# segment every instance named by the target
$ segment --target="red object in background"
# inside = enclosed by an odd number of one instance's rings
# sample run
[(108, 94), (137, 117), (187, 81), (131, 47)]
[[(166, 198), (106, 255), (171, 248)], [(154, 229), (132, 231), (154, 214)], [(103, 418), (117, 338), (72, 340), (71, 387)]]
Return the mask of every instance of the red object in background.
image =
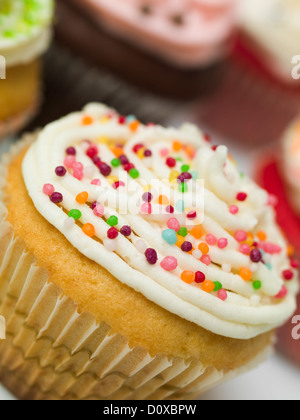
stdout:
[(240, 35), (236, 43), (235, 48), (224, 70), (222, 81), (216, 92), (206, 101), (205, 106), (200, 102), (196, 112), (196, 118), (203, 124), (214, 129), (216, 133), (224, 138), (227, 138), (246, 147), (264, 144), (278, 139), (291, 121), (300, 113), (300, 81), (293, 80), (291, 75), (291, 83), (284, 83), (272, 73), (261, 59), (261, 52), (250, 45), (247, 39)]
[[(275, 195), (278, 199), (278, 203), (275, 208), (277, 215), (277, 221), (286, 234), (288, 240), (295, 248), (296, 253), (300, 256), (300, 219), (290, 206), (289, 203), (284, 182), (281, 176), (279, 160), (274, 156), (268, 157), (268, 159), (261, 163), (257, 171), (257, 182), (271, 194)], [(284, 327), (279, 330), (278, 337), (278, 349), (293, 361), (300, 366), (300, 340), (294, 339), (298, 337), (293, 332), (297, 328), (297, 324), (292, 323), (292, 318)], [(296, 314), (300, 315), (300, 295), (298, 295), (298, 306)]]

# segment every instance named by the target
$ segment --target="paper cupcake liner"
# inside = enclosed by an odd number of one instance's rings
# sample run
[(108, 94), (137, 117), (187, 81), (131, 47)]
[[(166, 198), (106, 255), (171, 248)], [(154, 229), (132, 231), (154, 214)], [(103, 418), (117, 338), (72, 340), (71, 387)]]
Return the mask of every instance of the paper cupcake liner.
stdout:
[[(0, 169), (1, 188), (0, 200), (0, 313), (6, 320), (6, 333), (7, 339), (0, 342), (0, 380), (21, 399), (50, 400), (121, 400), (130, 400), (191, 399), (219, 383), (240, 373), (241, 369), (228, 372), (218, 371), (212, 366), (205, 366), (199, 361), (185, 360), (164, 355), (151, 356), (143, 347), (129, 347), (127, 337), (111, 333), (111, 328), (104, 322), (98, 323), (91, 314), (84, 312), (79, 313), (76, 303), (63, 294), (62, 290), (49, 280), (48, 271), (38, 266), (34, 256), (27, 250), (25, 245), (14, 233), (13, 227), (7, 220), (7, 211), (4, 198), (4, 188), (7, 166), (12, 158), (34, 139), (30, 136), (14, 147), (11, 153), (4, 158), (4, 164)], [(247, 369), (260, 362), (264, 354), (242, 370)]]

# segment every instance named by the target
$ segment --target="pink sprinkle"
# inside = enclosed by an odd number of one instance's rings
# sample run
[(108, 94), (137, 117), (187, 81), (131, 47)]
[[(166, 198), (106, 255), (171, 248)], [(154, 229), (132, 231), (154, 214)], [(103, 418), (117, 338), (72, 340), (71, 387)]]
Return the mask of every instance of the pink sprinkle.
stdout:
[(234, 236), (237, 241), (239, 242), (243, 242), (247, 240), (247, 233), (244, 231), (237, 231)]
[(141, 212), (144, 214), (151, 214), (152, 212), (152, 207), (151, 203), (143, 203), (141, 207)]
[(83, 179), (83, 172), (81, 170), (77, 169), (75, 171), (74, 169), (73, 175), (76, 179), (81, 180)]
[(226, 290), (222, 289), (220, 290), (219, 290), (217, 295), (219, 299), (222, 299), (220, 300), (224, 301), (226, 300), (228, 296)]
[(76, 160), (75, 156), (71, 155), (70, 155), (66, 157), (64, 161), (64, 166), (69, 169), (73, 168), (74, 163), (75, 165)]
[(102, 217), (104, 214), (105, 210), (102, 204), (98, 203), (93, 210), (94, 214), (98, 217)]
[(287, 288), (284, 286), (282, 286), (282, 288), (280, 292), (279, 291), (278, 295), (275, 296), (276, 298), (281, 299), (285, 298), (288, 292)]
[(282, 249), (279, 245), (265, 242), (261, 242), (259, 245), (260, 248), (264, 250), (264, 252), (265, 252), (272, 255), (281, 253)]
[(290, 262), (292, 268), (298, 269), (299, 267), (299, 261), (295, 259), (292, 259)]
[(237, 206), (233, 205), (231, 206), (230, 206), (229, 210), (231, 214), (235, 215), (236, 214), (239, 212), (239, 208)]
[(51, 184), (45, 184), (43, 188), (43, 193), (48, 196), (52, 195), (55, 191), (55, 189), (53, 185)]
[(208, 245), (212, 246), (216, 244), (217, 243), (217, 239), (214, 235), (210, 234), (209, 233), (206, 237), (206, 241)]
[(91, 182), (92, 186), (93, 185), (101, 186), (102, 183), (100, 179), (93, 179)]
[(169, 228), (169, 229), (173, 229), (176, 233), (177, 232), (180, 230), (180, 225), (177, 219), (178, 218), (171, 218), (168, 222), (167, 224)]
[(163, 149), (161, 149), (160, 152), (161, 157), (165, 157), (169, 154), (169, 150), (165, 148)]
[(77, 170), (82, 172), (84, 168), (83, 164), (79, 162), (75, 162), (73, 165), (74, 172), (75, 171)]
[(274, 207), (278, 204), (278, 198), (274, 195), (270, 194), (268, 198), (268, 200), (267, 204)]
[(203, 255), (200, 260), (201, 262), (208, 266), (211, 264), (211, 259), (209, 255)]
[(251, 250), (250, 246), (247, 244), (242, 244), (239, 249), (241, 253), (245, 255), (249, 255)]
[(126, 186), (125, 185), (125, 183), (121, 181), (117, 181), (113, 184), (113, 188), (117, 190), (118, 188)]
[(178, 265), (177, 259), (171, 256), (167, 256), (162, 260), (161, 265), (162, 268), (167, 271), (172, 271), (176, 269)]
[(222, 249), (226, 248), (228, 244), (228, 240), (225, 238), (220, 238), (218, 241), (218, 246), (221, 250)]

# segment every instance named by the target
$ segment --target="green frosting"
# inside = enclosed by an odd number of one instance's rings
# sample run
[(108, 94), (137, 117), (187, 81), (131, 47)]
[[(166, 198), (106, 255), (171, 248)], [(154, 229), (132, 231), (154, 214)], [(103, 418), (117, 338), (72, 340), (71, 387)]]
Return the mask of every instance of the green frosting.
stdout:
[(49, 25), (53, 16), (54, 4), (53, 0), (0, 0), (0, 39), (9, 41), (20, 38), (29, 37), (34, 34), (40, 29)]

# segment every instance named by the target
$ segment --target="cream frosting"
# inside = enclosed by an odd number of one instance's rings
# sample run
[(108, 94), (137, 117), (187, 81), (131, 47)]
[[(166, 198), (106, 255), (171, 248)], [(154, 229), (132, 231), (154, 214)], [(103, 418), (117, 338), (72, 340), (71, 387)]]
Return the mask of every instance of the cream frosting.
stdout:
[[(246, 177), (241, 175), (224, 146), (213, 149), (196, 127), (188, 124), (178, 129), (139, 124), (131, 117), (126, 120), (115, 112), (102, 105), (90, 104), (81, 112), (72, 114), (47, 126), (39, 135), (38, 139), (29, 149), (23, 163), (23, 176), (30, 196), (37, 210), (68, 239), (70, 243), (84, 255), (105, 268), (121, 282), (141, 293), (150, 300), (173, 313), (219, 335), (241, 339), (248, 339), (275, 328), (285, 322), (295, 310), (295, 295), (298, 289), (297, 274), (291, 270), (286, 249), (287, 245), (275, 223), (274, 209), (268, 203), (268, 194)], [(137, 171), (124, 178), (124, 170), (111, 165), (111, 173), (103, 175), (87, 154), (87, 150), (96, 146), (102, 162), (110, 163), (117, 155), (123, 141), (125, 155)], [(184, 252), (181, 248), (166, 241), (162, 235), (168, 228), (170, 220), (176, 218), (181, 227), (187, 227), (188, 235), (183, 239), (193, 244), (194, 253)], [(177, 179), (171, 181), (175, 170), (164, 163), (173, 156), (177, 159), (175, 169), (188, 162), (190, 172), (194, 178), (185, 183), (189, 190), (179, 194)], [(247, 232), (254, 246), (261, 248), (264, 260), (257, 263), (252, 262), (248, 253), (239, 252), (241, 246), (237, 238), (237, 232)], [(195, 282), (188, 284), (181, 279), (184, 272), (204, 274), (210, 283), (215, 282), (216, 289), (210, 293), (204, 290), (204, 286)], [(115, 239), (108, 239), (109, 221), (112, 216), (117, 216), (116, 228), (120, 231), (123, 226), (130, 226), (133, 232), (127, 237), (121, 234)], [(207, 234), (227, 240), (226, 246), (209, 245), (209, 262), (205, 251), (198, 251), (198, 244), (209, 242)], [(140, 199), (151, 185), (152, 209), (148, 214), (140, 209)], [(56, 205), (45, 192), (44, 185), (52, 185), (54, 190), (62, 194), (63, 201)], [(168, 272), (160, 263), (169, 255), (177, 260), (177, 267)], [(76, 151), (76, 164), (70, 169), (66, 152), (72, 146)], [(173, 215), (166, 211), (165, 201), (160, 201), (159, 194), (168, 198), (177, 210)], [(145, 249), (156, 250), (157, 262), (151, 265), (145, 256)], [(76, 223), (70, 223), (69, 211), (79, 209), (81, 217)], [(96, 215), (91, 206), (95, 201), (104, 206), (104, 214)], [(95, 231), (92, 237), (85, 234), (82, 225), (91, 224)], [(83, 191), (88, 194), (88, 201), (81, 205), (76, 198)], [(62, 177), (57, 175), (56, 168), (65, 164), (69, 169)], [(193, 227), (202, 225), (203, 237), (193, 235)], [(245, 281), (241, 270), (251, 271), (251, 281)], [(240, 191), (247, 195), (246, 201), (235, 201)], [(287, 269), (294, 279), (287, 282), (282, 275)], [(179, 151), (173, 151), (172, 146), (175, 139), (182, 147)], [(153, 155), (144, 159), (141, 145)], [(198, 214), (191, 220), (186, 217), (193, 209)], [(229, 211), (234, 203), (239, 209), (238, 213)], [(125, 185), (117, 189), (115, 183), (124, 180)], [(95, 178), (101, 181), (101, 186), (92, 183)], [(181, 238), (186, 234), (178, 232), (177, 240)], [(262, 229), (266, 238), (260, 237)], [(258, 281), (261, 287), (255, 290)], [(216, 292), (220, 287), (223, 293)], [(82, 170), (81, 176), (76, 172)]]
[(209, 64), (224, 55), (228, 51), (225, 45), (232, 34), (236, 18), (236, 0), (187, 0), (183, 2), (179, 0), (126, 0), (112, 0), (108, 2), (104, 0), (74, 0), (80, 5), (104, 26), (115, 34), (146, 50), (148, 50), (162, 59), (184, 68), (191, 68)]
[(48, 48), (51, 38), (51, 31), (50, 27), (53, 15), (53, 0), (15, 0), (11, 1), (3, 0), (0, 4), (0, 54), (5, 57), (7, 66), (12, 66), (22, 64), (26, 64), (42, 54)]
[(262, 47), (265, 53), (264, 61), (268, 63), (269, 67), (282, 77), (291, 80), (292, 62), (293, 57), (299, 55), (300, 35), (300, 28), (299, 24), (300, 18), (300, 4), (298, 0), (242, 0), (240, 3), (240, 14), (241, 24), (244, 29), (251, 37), (256, 42)]

